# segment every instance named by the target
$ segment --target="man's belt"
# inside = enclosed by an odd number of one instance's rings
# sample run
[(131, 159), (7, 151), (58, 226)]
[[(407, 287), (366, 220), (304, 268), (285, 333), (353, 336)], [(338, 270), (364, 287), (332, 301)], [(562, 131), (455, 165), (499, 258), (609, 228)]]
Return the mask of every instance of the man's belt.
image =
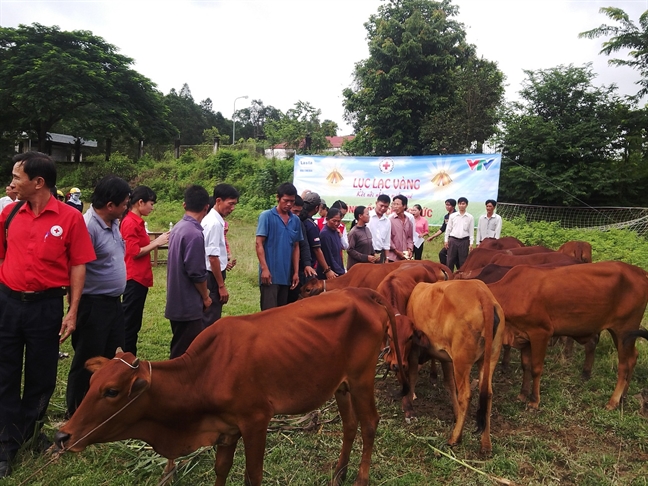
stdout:
[(28, 292), (23, 292), (15, 291), (3, 284), (0, 284), (0, 292), (14, 299), (24, 302), (33, 302), (58, 297), (62, 297), (66, 295), (68, 290), (67, 287), (58, 287), (47, 289), (42, 291)]

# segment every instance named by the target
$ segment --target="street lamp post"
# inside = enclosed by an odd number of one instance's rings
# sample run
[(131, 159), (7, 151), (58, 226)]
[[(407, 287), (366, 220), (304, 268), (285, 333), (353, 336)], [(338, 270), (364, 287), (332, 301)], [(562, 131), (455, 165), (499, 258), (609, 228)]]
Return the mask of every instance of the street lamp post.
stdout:
[(247, 95), (243, 96), (240, 96), (236, 98), (235, 98), (234, 102), (233, 113), (233, 117), (232, 122), (233, 120), (232, 140), (232, 145), (236, 144), (235, 143), (235, 126), (236, 120), (235, 122), (236, 105), (236, 101), (239, 99), (248, 99)]

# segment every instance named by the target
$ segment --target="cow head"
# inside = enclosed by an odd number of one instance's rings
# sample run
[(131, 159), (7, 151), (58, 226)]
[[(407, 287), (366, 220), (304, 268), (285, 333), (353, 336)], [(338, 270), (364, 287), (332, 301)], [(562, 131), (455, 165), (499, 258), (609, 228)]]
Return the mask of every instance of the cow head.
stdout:
[[(414, 324), (407, 315), (395, 314), (395, 322), (397, 327), (398, 343), (401, 355), (404, 372), (408, 373), (408, 359), (411, 349), (414, 331)], [(398, 371), (398, 365), (396, 352), (393, 348), (394, 341), (391, 326), (388, 329), (388, 333), (390, 345), (387, 347), (383, 358), (389, 369), (396, 372)]]
[(305, 283), (302, 287), (299, 295), (303, 298), (315, 296), (325, 291), (325, 285), (323, 280), (319, 280), (315, 278), (312, 278)]
[(90, 444), (106, 442), (127, 438), (126, 431), (141, 417), (142, 409), (140, 396), (149, 388), (151, 381), (151, 370), (149, 362), (141, 363), (132, 353), (119, 353), (112, 359), (98, 357), (90, 359), (86, 362), (86, 367), (92, 374), (89, 390), (71, 419), (55, 434), (55, 442), (61, 449), (79, 452)]

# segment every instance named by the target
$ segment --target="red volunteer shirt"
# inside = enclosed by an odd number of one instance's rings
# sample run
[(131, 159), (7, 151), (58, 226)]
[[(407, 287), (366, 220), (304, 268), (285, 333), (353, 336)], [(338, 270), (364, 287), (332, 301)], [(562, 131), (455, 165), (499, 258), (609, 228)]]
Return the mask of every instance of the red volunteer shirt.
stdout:
[(126, 245), (125, 252), (125, 259), (127, 275), (127, 280), (133, 280), (147, 287), (153, 287), (153, 277), (150, 259), (148, 255), (143, 256), (139, 258), (135, 258), (139, 253), (141, 248), (149, 245), (152, 241), (146, 231), (144, 221), (142, 218), (131, 211), (130, 210), (120, 223), (120, 231), (124, 240)]
[(28, 203), (24, 204), (15, 215), (9, 226), (8, 244), (6, 250), (4, 223), (15, 204), (9, 204), (0, 215), (0, 259), (4, 259), (4, 263), (0, 266), (0, 282), (15, 291), (42, 291), (50, 288), (70, 286), (70, 267), (87, 263), (96, 259), (95, 252), (82, 215), (79, 211), (51, 197), (42, 212), (36, 217)]

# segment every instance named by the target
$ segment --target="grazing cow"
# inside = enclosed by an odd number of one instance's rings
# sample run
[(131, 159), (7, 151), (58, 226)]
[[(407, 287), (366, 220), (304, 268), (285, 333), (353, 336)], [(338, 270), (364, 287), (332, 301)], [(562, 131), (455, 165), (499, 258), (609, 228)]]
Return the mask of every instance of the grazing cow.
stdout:
[(518, 238), (508, 236), (497, 239), (493, 238), (487, 238), (481, 241), (479, 248), (485, 249), (500, 250), (516, 248), (524, 247), (525, 245)]
[(606, 407), (609, 411), (616, 408), (627, 391), (637, 358), (634, 342), (627, 344), (624, 340), (629, 333), (639, 328), (648, 300), (648, 275), (643, 269), (621, 262), (600, 262), (586, 265), (552, 268), (545, 268), (522, 266), (513, 268), (499, 281), (488, 286), (491, 291), (504, 310), (507, 321), (507, 329), (513, 336), (512, 345), (521, 350), (522, 363), (525, 370), (520, 399), (525, 401), (529, 398), (528, 407), (538, 408), (540, 397), (540, 380), (547, 346), (552, 336), (568, 336), (585, 343), (604, 329), (609, 331), (617, 348), (619, 362), (617, 385)]
[(490, 435), (490, 418), (492, 403), (492, 374), (498, 360), (505, 328), (504, 312), (485, 284), (475, 280), (417, 284), (408, 301), (407, 314), (414, 323), (419, 344), (442, 363), (445, 384), (450, 394), (456, 423), (448, 442), (451, 447), (460, 441), (470, 399), (470, 371), (475, 362), (481, 361), (479, 377), (479, 409), (477, 413), (477, 424), (481, 434), (481, 452), (488, 455), (492, 450)]
[[(402, 360), (403, 372), (409, 375), (410, 392), (402, 397), (402, 408), (408, 423), (416, 417), (413, 407), (413, 402), (415, 395), (414, 387), (418, 377), (419, 365), (431, 360), (431, 377), (436, 378), (436, 362), (426, 350), (419, 347), (414, 341), (414, 326), (411, 320), (406, 315), (408, 301), (413, 290), (417, 284), (422, 282), (431, 283), (437, 282), (437, 275), (424, 265), (407, 265), (396, 269), (386, 276), (377, 288), (377, 292), (383, 296), (392, 306), (395, 316), (395, 322)], [(398, 371), (398, 360), (392, 344), (387, 350), (383, 357), (389, 368)]]
[(556, 251), (571, 256), (577, 260), (581, 263), (592, 263), (592, 247), (589, 242), (576, 240), (572, 240), (565, 243)]
[(452, 273), (448, 267), (439, 263), (426, 260), (404, 260), (402, 261), (379, 264), (365, 263), (356, 264), (344, 275), (334, 279), (328, 280), (323, 280), (311, 279), (302, 286), (301, 293), (301, 298), (310, 297), (331, 290), (353, 287), (370, 288), (375, 290), (383, 279), (389, 273), (403, 265), (425, 265), (436, 274), (438, 280), (445, 280), (452, 279)]
[(223, 486), (232, 465), (238, 438), (243, 438), (246, 461), (245, 485), (261, 485), (267, 426), (274, 414), (301, 414), (316, 409), (335, 394), (343, 424), (343, 443), (332, 484), (339, 485), (344, 481), (353, 442), (360, 422), (363, 445), (360, 467), (354, 485), (367, 485), (374, 439), (379, 417), (375, 406), (374, 391), (375, 368), (388, 323), (393, 323), (393, 315), (387, 302), (373, 290), (356, 288), (329, 294), (252, 315), (222, 318), (200, 334), (184, 354), (173, 360), (157, 362), (139, 361), (130, 353), (118, 353), (114, 359), (92, 358), (86, 365), (93, 372), (89, 391), (75, 414), (56, 434), (56, 443), (65, 450), (77, 452), (91, 444), (134, 438), (146, 441), (161, 455), (173, 460), (205, 446), (217, 446), (215, 464), (216, 486)]

